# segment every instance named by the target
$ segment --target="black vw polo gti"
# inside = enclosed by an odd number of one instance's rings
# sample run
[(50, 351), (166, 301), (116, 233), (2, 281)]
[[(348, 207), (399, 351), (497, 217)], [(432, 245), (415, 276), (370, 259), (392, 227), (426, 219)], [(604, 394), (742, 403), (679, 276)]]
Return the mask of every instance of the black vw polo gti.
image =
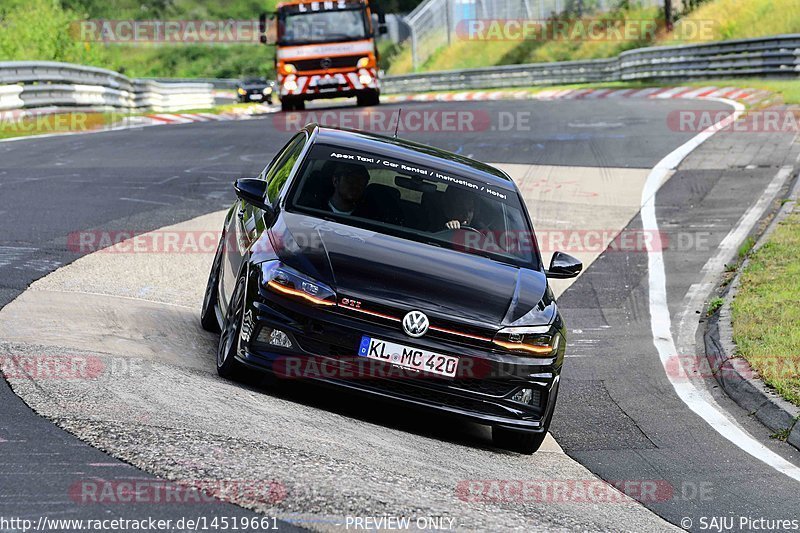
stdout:
[(457, 415), (492, 427), (495, 444), (531, 454), (541, 446), (552, 417), (565, 350), (565, 327), (546, 278), (570, 278), (581, 272), (580, 261), (556, 251), (548, 270), (544, 270), (527, 210), (514, 183), (505, 173), (482, 163), (438, 149), (398, 139), (309, 125), (294, 136), (257, 178), (241, 178), (234, 184), (239, 200), (230, 208), (209, 278), (201, 316), (204, 328), (221, 332), (217, 358), (219, 375), (233, 378), (251, 368), (271, 372), (280, 378), (308, 379), (366, 392), (386, 399)]

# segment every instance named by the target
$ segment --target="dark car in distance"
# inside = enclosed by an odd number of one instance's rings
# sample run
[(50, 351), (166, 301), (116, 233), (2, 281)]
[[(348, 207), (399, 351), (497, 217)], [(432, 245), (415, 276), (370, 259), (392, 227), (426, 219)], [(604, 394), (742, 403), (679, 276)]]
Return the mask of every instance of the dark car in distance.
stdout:
[(310, 124), (294, 136), (257, 178), (241, 178), (233, 185), (239, 198), (228, 212), (207, 285), (201, 318), (204, 329), (221, 332), (216, 363), (220, 376), (234, 379), (254, 370), (351, 389), (386, 400), (454, 415), (491, 427), (496, 446), (531, 454), (541, 446), (552, 418), (566, 346), (566, 329), (547, 279), (576, 277), (583, 266), (578, 260), (556, 251), (548, 269), (544, 268), (526, 207), (513, 181), (504, 172), (465, 157), (409, 141)]
[(266, 80), (265, 78), (248, 78), (240, 81), (237, 86), (237, 98), (240, 103), (261, 102), (272, 104), (273, 100), (274, 82)]

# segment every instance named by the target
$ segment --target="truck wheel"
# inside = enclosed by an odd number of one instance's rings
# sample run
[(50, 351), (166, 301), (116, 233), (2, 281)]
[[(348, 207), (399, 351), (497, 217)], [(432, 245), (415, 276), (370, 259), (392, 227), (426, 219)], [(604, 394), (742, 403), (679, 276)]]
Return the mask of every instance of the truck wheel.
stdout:
[(376, 91), (365, 91), (357, 95), (357, 106), (368, 106), (379, 105), (380, 101), (379, 98), (379, 93)]
[(281, 110), (285, 112), (292, 111), (301, 111), (305, 109), (305, 101), (300, 99), (289, 98), (285, 98), (281, 100)]

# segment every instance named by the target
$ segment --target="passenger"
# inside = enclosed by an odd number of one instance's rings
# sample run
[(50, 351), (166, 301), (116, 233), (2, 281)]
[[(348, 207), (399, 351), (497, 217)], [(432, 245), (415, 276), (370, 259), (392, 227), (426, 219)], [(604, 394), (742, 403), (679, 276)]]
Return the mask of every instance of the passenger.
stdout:
[(474, 195), (466, 190), (449, 186), (444, 194), (443, 201), (443, 207), (446, 221), (445, 229), (455, 230), (464, 227), (473, 227), (473, 221), (476, 209), (476, 200)]

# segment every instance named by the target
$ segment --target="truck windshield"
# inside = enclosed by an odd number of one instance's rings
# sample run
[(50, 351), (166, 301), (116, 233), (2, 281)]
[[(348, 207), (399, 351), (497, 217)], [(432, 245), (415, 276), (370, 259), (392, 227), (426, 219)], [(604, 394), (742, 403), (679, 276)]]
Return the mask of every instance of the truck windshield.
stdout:
[(279, 45), (297, 45), (317, 43), (336, 42), (364, 39), (368, 37), (368, 33), (363, 7), (353, 9), (345, 9), (286, 13), (281, 18), (281, 34), (279, 40)]

